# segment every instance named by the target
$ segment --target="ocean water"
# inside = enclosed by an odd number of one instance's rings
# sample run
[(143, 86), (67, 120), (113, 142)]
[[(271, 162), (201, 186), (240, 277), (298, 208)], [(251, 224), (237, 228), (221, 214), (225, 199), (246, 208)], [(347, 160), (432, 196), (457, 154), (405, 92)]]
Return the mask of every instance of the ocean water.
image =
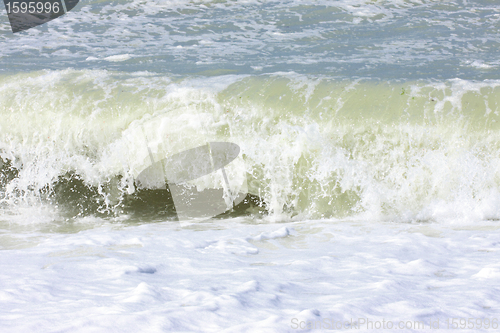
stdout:
[[(372, 322), (392, 321), (399, 331), (431, 331), (458, 327), (463, 330), (491, 332), (499, 320), (498, 257), (500, 228), (500, 8), (496, 1), (352, 0), (328, 1), (164, 1), (82, 1), (68, 13), (39, 27), (13, 34), (4, 10), (0, 21), (0, 331), (95, 332), (123, 331), (178, 332), (261, 332), (330, 331), (336, 322), (351, 322), (341, 329), (391, 330)], [(230, 142), (239, 146), (239, 156), (221, 172), (190, 181), (191, 191), (215, 190), (227, 213), (203, 219), (184, 218), (175, 208), (168, 190), (139, 188), (137, 179), (153, 163), (208, 142)], [(230, 197), (237, 192), (244, 199), (233, 210)]]

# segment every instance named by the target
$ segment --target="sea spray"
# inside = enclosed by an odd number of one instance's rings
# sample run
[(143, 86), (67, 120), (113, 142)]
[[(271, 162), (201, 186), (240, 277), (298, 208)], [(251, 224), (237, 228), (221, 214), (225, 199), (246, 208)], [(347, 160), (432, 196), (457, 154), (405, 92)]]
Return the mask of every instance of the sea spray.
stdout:
[[(475, 219), (499, 219), (500, 149), (499, 132), (500, 81), (432, 80), (408, 81), (334, 78), (325, 76), (312, 78), (294, 73), (277, 73), (272, 75), (181, 78), (148, 73), (121, 73), (104, 71), (64, 70), (5, 75), (0, 78), (1, 152), (4, 165), (2, 176), (3, 208), (15, 206), (22, 200), (44, 200), (65, 188), (80, 188), (75, 192), (89, 200), (80, 200), (80, 207), (69, 214), (122, 214), (128, 198), (136, 193), (135, 178), (148, 164), (148, 145), (158, 158), (195, 146), (205, 140), (233, 142), (240, 147), (243, 160), (236, 168), (245, 168), (249, 192), (273, 219), (337, 217), (341, 218), (361, 216), (371, 219), (433, 220), (437, 217), (460, 216)], [(160, 197), (149, 201), (154, 205), (165, 207), (159, 193)], [(200, 189), (216, 185), (212, 181), (197, 184)]]

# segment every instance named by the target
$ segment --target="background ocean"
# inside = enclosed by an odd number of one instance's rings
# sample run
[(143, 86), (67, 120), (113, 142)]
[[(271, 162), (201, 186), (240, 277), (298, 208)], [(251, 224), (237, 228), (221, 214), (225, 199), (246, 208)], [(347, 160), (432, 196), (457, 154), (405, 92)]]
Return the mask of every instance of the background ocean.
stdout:
[[(500, 319), (497, 281), (500, 276), (498, 260), (500, 205), (500, 8), (496, 1), (352, 0), (330, 1), (119, 1), (81, 1), (71, 12), (41, 26), (13, 35), (5, 11), (0, 16), (0, 205), (0, 331), (111, 331), (255, 331), (286, 332), (305, 327), (307, 321), (323, 323), (318, 332), (333, 320), (363, 319), (423, 322), (427, 329), (438, 319), (442, 328), (450, 328), (451, 318), (475, 318), (473, 331), (490, 330), (495, 318)], [(138, 191), (133, 180), (148, 165), (148, 147), (157, 158), (207, 140), (234, 142), (242, 149), (236, 172), (243, 170), (250, 195), (234, 212), (199, 223), (178, 224), (161, 191)], [(419, 331), (405, 324), (403, 331)]]

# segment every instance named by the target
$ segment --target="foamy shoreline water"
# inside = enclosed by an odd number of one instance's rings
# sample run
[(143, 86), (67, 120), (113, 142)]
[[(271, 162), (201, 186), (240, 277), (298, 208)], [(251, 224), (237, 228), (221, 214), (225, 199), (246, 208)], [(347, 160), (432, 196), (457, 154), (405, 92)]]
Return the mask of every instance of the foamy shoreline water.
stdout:
[[(292, 332), (315, 325), (313, 331), (326, 331), (336, 322), (351, 323), (348, 329), (372, 330), (367, 323), (405, 323), (401, 331), (414, 332), (448, 328), (454, 318), (474, 318), (474, 331), (490, 332), (482, 326), (499, 317), (496, 282), (500, 273), (496, 260), (499, 210), (498, 177), (498, 82), (457, 80), (412, 82), (318, 78), (289, 73), (253, 76), (204, 77), (177, 81), (159, 74), (66, 70), (17, 74), (22, 80), (3, 76), (2, 156), (3, 160), (2, 197), (0, 299), (0, 321), (7, 331), (118, 331)], [(134, 176), (141, 168), (149, 144), (153, 155), (188, 140), (202, 140), (206, 135), (238, 143), (244, 155), (250, 192), (260, 196), (262, 206), (239, 212), (250, 217), (226, 218), (205, 223), (168, 221), (160, 195), (138, 197), (143, 204), (130, 204), (127, 198), (134, 193)], [(175, 128), (192, 135), (179, 141), (163, 141)]]
[[(425, 329), (411, 329), (410, 325), (400, 331), (431, 331), (428, 326), (440, 321), (440, 329), (446, 329), (447, 321), (456, 318), (492, 319), (500, 316), (496, 281), (500, 275), (500, 267), (497, 260), (499, 228), (496, 222), (483, 222), (473, 226), (429, 224), (371, 223), (364, 221), (305, 221), (276, 224), (255, 224), (250, 220), (237, 219), (216, 221), (184, 228), (174, 223), (158, 223), (119, 227), (113, 223), (72, 234), (37, 234), (33, 244), (21, 249), (2, 249), (0, 305), (1, 331), (43, 332), (107, 332), (111, 331), (186, 332), (295, 332), (297, 325), (320, 322), (323, 329), (307, 330), (312, 332), (328, 331), (332, 321), (358, 322), (354, 329), (373, 331), (361, 319), (372, 321), (425, 323)], [(84, 220), (79, 223), (103, 223), (98, 221)], [(491, 332), (479, 327), (473, 331)]]

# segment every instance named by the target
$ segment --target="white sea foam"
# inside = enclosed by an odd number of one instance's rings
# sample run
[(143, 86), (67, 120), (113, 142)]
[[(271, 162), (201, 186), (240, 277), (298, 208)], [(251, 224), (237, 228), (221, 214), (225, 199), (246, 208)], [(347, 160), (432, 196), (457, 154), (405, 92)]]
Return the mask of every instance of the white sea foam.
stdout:
[(115, 55), (104, 58), (104, 60), (113, 62), (117, 62), (129, 60), (131, 57), (131, 55), (129, 54), (124, 54), (120, 55)]
[[(354, 323), (362, 332), (370, 329), (366, 321), (400, 323), (419, 322), (421, 330), (429, 330), (430, 324), (439, 320), (441, 329), (446, 329), (448, 318), (474, 318), (482, 321), (483, 327), (474, 330), (488, 332), (483, 326), (486, 319), (498, 318), (499, 303), (495, 293), (500, 268), (496, 262), (499, 232), (497, 223), (486, 222), (476, 229), (456, 230), (433, 224), (404, 224), (327, 221), (302, 221), (283, 225), (247, 224), (242, 220), (225, 220), (206, 224), (197, 230), (179, 229), (175, 223), (164, 223), (135, 226), (119, 226), (111, 224), (72, 234), (43, 233), (23, 249), (3, 249), (0, 276), (0, 321), (3, 329), (25, 332), (45, 331), (78, 332), (118, 330), (233, 332), (252, 332), (259, 330), (274, 332), (294, 332), (309, 325), (330, 325), (337, 322)], [(316, 326), (315, 331), (328, 330), (328, 326)]]

